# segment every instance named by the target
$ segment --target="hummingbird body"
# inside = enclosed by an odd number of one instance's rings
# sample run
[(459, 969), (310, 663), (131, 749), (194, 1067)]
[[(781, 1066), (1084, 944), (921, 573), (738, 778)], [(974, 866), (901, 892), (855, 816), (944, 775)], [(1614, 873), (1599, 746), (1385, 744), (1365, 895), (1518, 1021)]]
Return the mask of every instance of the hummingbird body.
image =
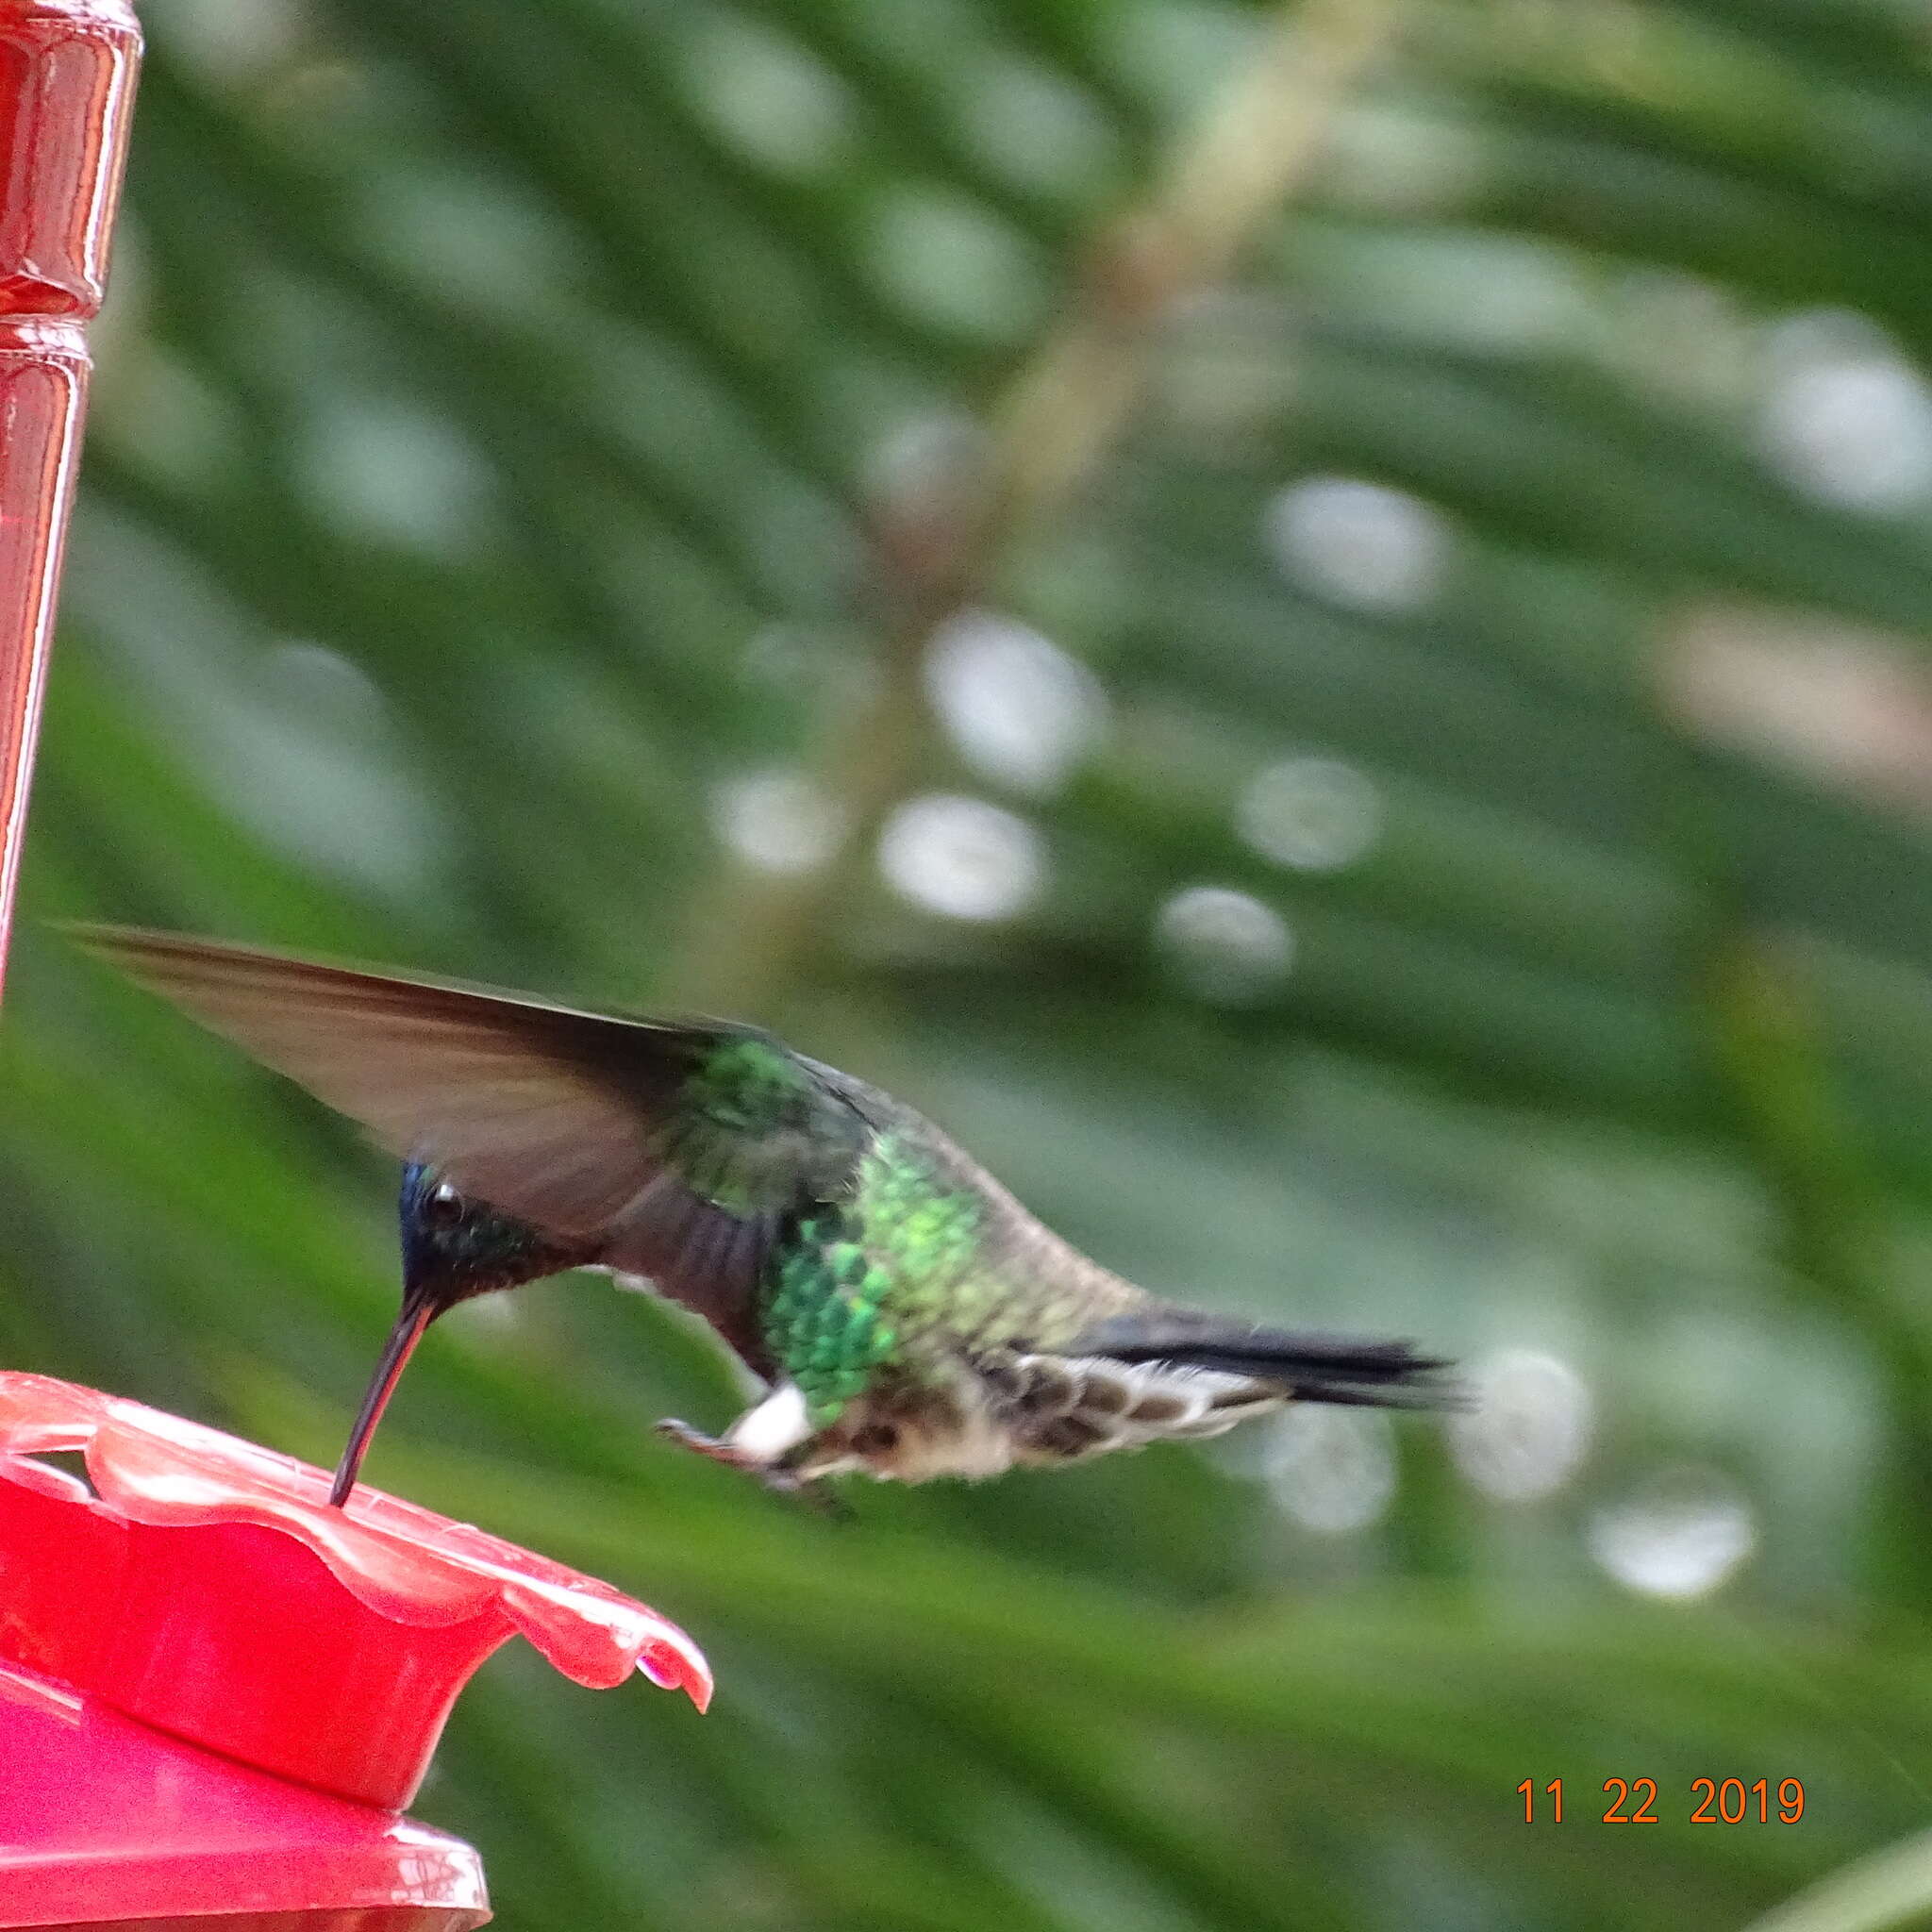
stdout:
[(762, 1331), (780, 1376), (773, 1396), (740, 1424), (764, 1450), (778, 1432), (799, 1438), (786, 1452), (802, 1476), (862, 1468), (876, 1476), (914, 1481), (936, 1475), (991, 1476), (1015, 1464), (1053, 1463), (1167, 1436), (1208, 1436), (1286, 1398), (1286, 1387), (1193, 1366), (1124, 1361), (1101, 1352), (1104, 1324), (1121, 1332), (1162, 1305), (1060, 1241), (929, 1124), (889, 1102), (897, 1118), (876, 1134), (858, 1163), (848, 1198), (804, 1216), (774, 1256), (761, 1300)]
[(365, 1124), (407, 1162), (402, 1200), (405, 1302), (338, 1474), (340, 1502), (403, 1365), (430, 1321), (457, 1302), (573, 1267), (594, 1267), (669, 1297), (709, 1323), (765, 1392), (720, 1439), (667, 1423), (678, 1441), (784, 1488), (857, 1469), (886, 1479), (994, 1475), (1016, 1464), (1057, 1463), (1163, 1438), (1202, 1439), (1293, 1398), (1410, 1407), (1444, 1399), (1432, 1361), (1403, 1343), (1285, 1333), (1171, 1305), (1107, 1271), (1051, 1232), (938, 1128), (893, 1098), (747, 1027), (714, 1022), (667, 1024), (583, 1011), (487, 989), (391, 975), (161, 934), (92, 927), (82, 941)]
[(760, 1298), (761, 1331), (782, 1380), (750, 1429), (796, 1431), (799, 1473), (863, 1467), (875, 1475), (910, 1480), (940, 1474), (991, 1475), (1012, 1464), (1074, 1450), (1072, 1433), (1056, 1451), (1049, 1427), (1076, 1399), (1071, 1379), (1056, 1397), (1029, 1365), (1107, 1313), (1126, 1311), (1137, 1292), (1059, 1241), (925, 1123), (874, 1095), (898, 1117), (874, 1132), (857, 1165), (848, 1194), (799, 1217), (773, 1256)]

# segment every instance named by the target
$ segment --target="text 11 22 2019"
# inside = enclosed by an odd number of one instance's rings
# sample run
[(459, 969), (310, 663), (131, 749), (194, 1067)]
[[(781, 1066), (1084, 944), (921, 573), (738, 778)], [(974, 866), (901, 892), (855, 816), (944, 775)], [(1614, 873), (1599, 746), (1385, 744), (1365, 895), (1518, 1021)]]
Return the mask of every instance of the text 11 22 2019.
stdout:
[[(1602, 1809), (1568, 1797), (1562, 1777), (1541, 1782), (1527, 1777), (1515, 1789), (1523, 1803), (1523, 1823), (1558, 1824), (1584, 1817), (1607, 1824), (1642, 1824), (1663, 1823), (1671, 1806), (1657, 1779), (1611, 1777), (1602, 1781)], [(1774, 1782), (1761, 1776), (1755, 1779), (1698, 1777), (1691, 1780), (1677, 1815), (1684, 1823), (1720, 1824), (1798, 1823), (1805, 1815), (1806, 1796), (1803, 1781), (1791, 1776)]]

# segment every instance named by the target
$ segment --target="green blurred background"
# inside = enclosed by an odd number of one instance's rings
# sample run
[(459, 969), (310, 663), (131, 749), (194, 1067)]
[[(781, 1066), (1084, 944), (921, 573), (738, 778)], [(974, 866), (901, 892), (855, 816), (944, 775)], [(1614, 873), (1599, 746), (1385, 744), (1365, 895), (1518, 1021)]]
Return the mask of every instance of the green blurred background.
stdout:
[[(739, 1011), (921, 1105), (1097, 1257), (1161, 1291), (1275, 1319), (1407, 1334), (1463, 1357), (1488, 1403), (1455, 1424), (1309, 1412), (1228, 1440), (983, 1487), (857, 1491), (851, 1524), (814, 1520), (651, 1438), (662, 1413), (720, 1424), (737, 1398), (713, 1351), (661, 1308), (580, 1278), (464, 1308), (422, 1351), (371, 1465), (375, 1480), (612, 1578), (684, 1622), (719, 1671), (710, 1716), (641, 1687), (594, 1697), (507, 1651), (467, 1695), (418, 1810), (483, 1847), (505, 1925), (808, 1932), (1741, 1927), (1815, 1886), (1784, 1932), (1932, 1921), (1932, 18), (1916, 0), (1311, 0), (1309, 16), (1196, 0), (155, 0), (0, 1050), (0, 1360), (102, 1384), (329, 1462), (395, 1299), (391, 1168), (341, 1122), (70, 953), (44, 921), (104, 916), (413, 964), (621, 1003)], [(1307, 135), (1238, 212), (1234, 275), (1172, 243), (1241, 175), (1241, 130)], [(1804, 1781), (1802, 1823), (1690, 1824), (1696, 1777)], [(1603, 1825), (1605, 1778), (1657, 1779), (1656, 1825)], [(1567, 1821), (1524, 1825), (1519, 1783), (1561, 1777)]]

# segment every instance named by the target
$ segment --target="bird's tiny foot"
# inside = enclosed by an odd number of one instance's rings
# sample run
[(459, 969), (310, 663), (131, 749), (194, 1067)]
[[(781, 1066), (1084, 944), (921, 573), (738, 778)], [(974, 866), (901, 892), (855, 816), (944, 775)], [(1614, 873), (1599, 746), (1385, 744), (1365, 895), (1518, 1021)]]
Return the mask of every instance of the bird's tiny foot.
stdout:
[(656, 1424), (656, 1432), (666, 1439), (706, 1457), (752, 1474), (760, 1473), (753, 1460), (724, 1439), (707, 1434), (681, 1420), (666, 1418)]
[(752, 1476), (771, 1492), (793, 1498), (821, 1513), (839, 1517), (846, 1513), (842, 1505), (817, 1484), (784, 1466), (760, 1461), (724, 1440), (707, 1434), (677, 1419), (663, 1419), (656, 1424), (657, 1433), (689, 1450)]

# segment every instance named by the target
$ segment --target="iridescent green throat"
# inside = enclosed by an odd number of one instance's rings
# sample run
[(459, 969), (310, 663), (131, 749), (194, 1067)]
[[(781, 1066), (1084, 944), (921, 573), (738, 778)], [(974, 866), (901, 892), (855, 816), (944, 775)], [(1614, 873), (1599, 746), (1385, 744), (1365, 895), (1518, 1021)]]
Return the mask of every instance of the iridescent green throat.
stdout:
[(762, 1319), (763, 1336), (775, 1359), (805, 1394), (814, 1428), (828, 1427), (913, 1335), (929, 1329), (945, 1315), (948, 1298), (963, 1285), (974, 1258), (981, 1204), (971, 1191), (943, 1187), (927, 1162), (909, 1152), (897, 1136), (888, 1135), (867, 1152), (849, 1201), (821, 1207), (800, 1222), (774, 1257)]

